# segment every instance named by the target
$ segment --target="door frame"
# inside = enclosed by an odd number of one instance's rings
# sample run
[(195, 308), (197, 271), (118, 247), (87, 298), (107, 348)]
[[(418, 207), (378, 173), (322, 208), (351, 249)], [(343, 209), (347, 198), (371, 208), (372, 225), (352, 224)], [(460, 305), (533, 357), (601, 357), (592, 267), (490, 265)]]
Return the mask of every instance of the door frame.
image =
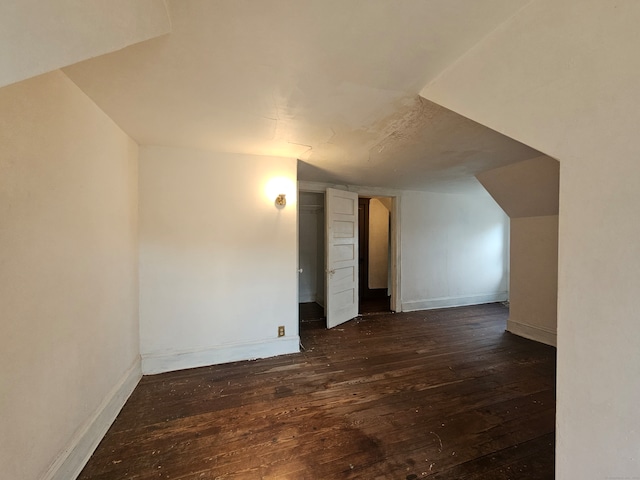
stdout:
[[(368, 286), (369, 264), (368, 258), (369, 252), (369, 208), (370, 198), (358, 196), (358, 236), (359, 284), (358, 286), (360, 303), (368, 295)], [(364, 286), (362, 280), (367, 281)], [(361, 214), (362, 207), (362, 216)]]
[[(392, 279), (391, 286), (391, 300), (390, 307), (393, 312), (402, 312), (401, 291), (402, 287), (401, 282), (401, 244), (401, 230), (402, 191), (377, 187), (371, 187), (348, 185), (342, 185), (319, 182), (298, 181), (298, 192), (308, 192), (321, 193), (325, 194), (327, 188), (335, 188), (353, 192), (365, 197), (387, 197), (392, 199), (392, 206), (390, 228), (390, 238), (391, 262), (390, 266)], [(299, 234), (296, 241), (299, 242)]]

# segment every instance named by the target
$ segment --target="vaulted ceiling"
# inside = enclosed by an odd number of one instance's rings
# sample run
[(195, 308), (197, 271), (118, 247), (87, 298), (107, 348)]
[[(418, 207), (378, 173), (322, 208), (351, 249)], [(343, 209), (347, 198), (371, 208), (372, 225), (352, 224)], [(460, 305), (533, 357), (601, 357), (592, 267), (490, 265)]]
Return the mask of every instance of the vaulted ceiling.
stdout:
[(298, 0), (167, 0), (171, 33), (69, 66), (63, 71), (138, 143), (299, 158), (299, 179), (412, 189), (463, 188), (477, 185), (473, 177), (478, 172), (541, 155), (537, 151), (422, 98), (418, 93), (443, 71), (531, 0)]

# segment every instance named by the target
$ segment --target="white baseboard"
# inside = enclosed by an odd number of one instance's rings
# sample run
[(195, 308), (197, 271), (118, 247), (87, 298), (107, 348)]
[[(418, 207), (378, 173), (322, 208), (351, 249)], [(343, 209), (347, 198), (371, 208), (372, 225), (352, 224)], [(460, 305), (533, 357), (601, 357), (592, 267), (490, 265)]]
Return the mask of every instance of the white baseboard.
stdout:
[(496, 293), (466, 296), (450, 297), (445, 297), (414, 301), (406, 301), (401, 303), (402, 311), (406, 312), (444, 308), (473, 305), (505, 301), (508, 299), (508, 291)]
[(134, 363), (110, 392), (106, 395), (104, 400), (93, 414), (77, 432), (64, 450), (54, 462), (45, 474), (42, 480), (68, 480), (77, 478), (120, 411), (142, 377), (140, 356)]
[(294, 335), (254, 342), (214, 346), (195, 350), (142, 355), (142, 371), (145, 375), (225, 363), (244, 360), (249, 360), (299, 352), (300, 339), (298, 335)]
[(554, 331), (543, 327), (539, 327), (521, 323), (510, 319), (507, 322), (507, 331), (519, 336), (555, 347), (557, 347), (557, 333)]

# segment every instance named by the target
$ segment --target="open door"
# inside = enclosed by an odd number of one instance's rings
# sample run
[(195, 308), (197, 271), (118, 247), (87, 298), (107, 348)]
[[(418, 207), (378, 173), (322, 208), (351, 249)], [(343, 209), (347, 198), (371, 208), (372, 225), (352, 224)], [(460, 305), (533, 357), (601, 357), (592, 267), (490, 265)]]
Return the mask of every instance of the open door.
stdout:
[(325, 230), (326, 238), (325, 244), (326, 252), (325, 258), (326, 266), (326, 309), (327, 327), (331, 328), (350, 320), (358, 315), (358, 229), (357, 225), (358, 207), (358, 194), (329, 188), (326, 192), (326, 201), (325, 216), (326, 226)]

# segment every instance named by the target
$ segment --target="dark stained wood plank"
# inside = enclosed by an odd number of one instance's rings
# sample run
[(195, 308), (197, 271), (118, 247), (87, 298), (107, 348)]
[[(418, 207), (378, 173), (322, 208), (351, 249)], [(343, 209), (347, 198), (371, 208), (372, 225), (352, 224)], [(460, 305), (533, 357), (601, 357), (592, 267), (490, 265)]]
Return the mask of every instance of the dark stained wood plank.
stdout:
[(504, 332), (508, 311), (502, 304), (490, 305), (361, 317), (328, 332), (319, 318), (301, 323), (301, 338), (305, 350), (299, 354), (188, 370), (144, 377), (79, 477), (83, 480), (132, 479), (420, 479), (550, 479), (554, 477), (555, 349)]

